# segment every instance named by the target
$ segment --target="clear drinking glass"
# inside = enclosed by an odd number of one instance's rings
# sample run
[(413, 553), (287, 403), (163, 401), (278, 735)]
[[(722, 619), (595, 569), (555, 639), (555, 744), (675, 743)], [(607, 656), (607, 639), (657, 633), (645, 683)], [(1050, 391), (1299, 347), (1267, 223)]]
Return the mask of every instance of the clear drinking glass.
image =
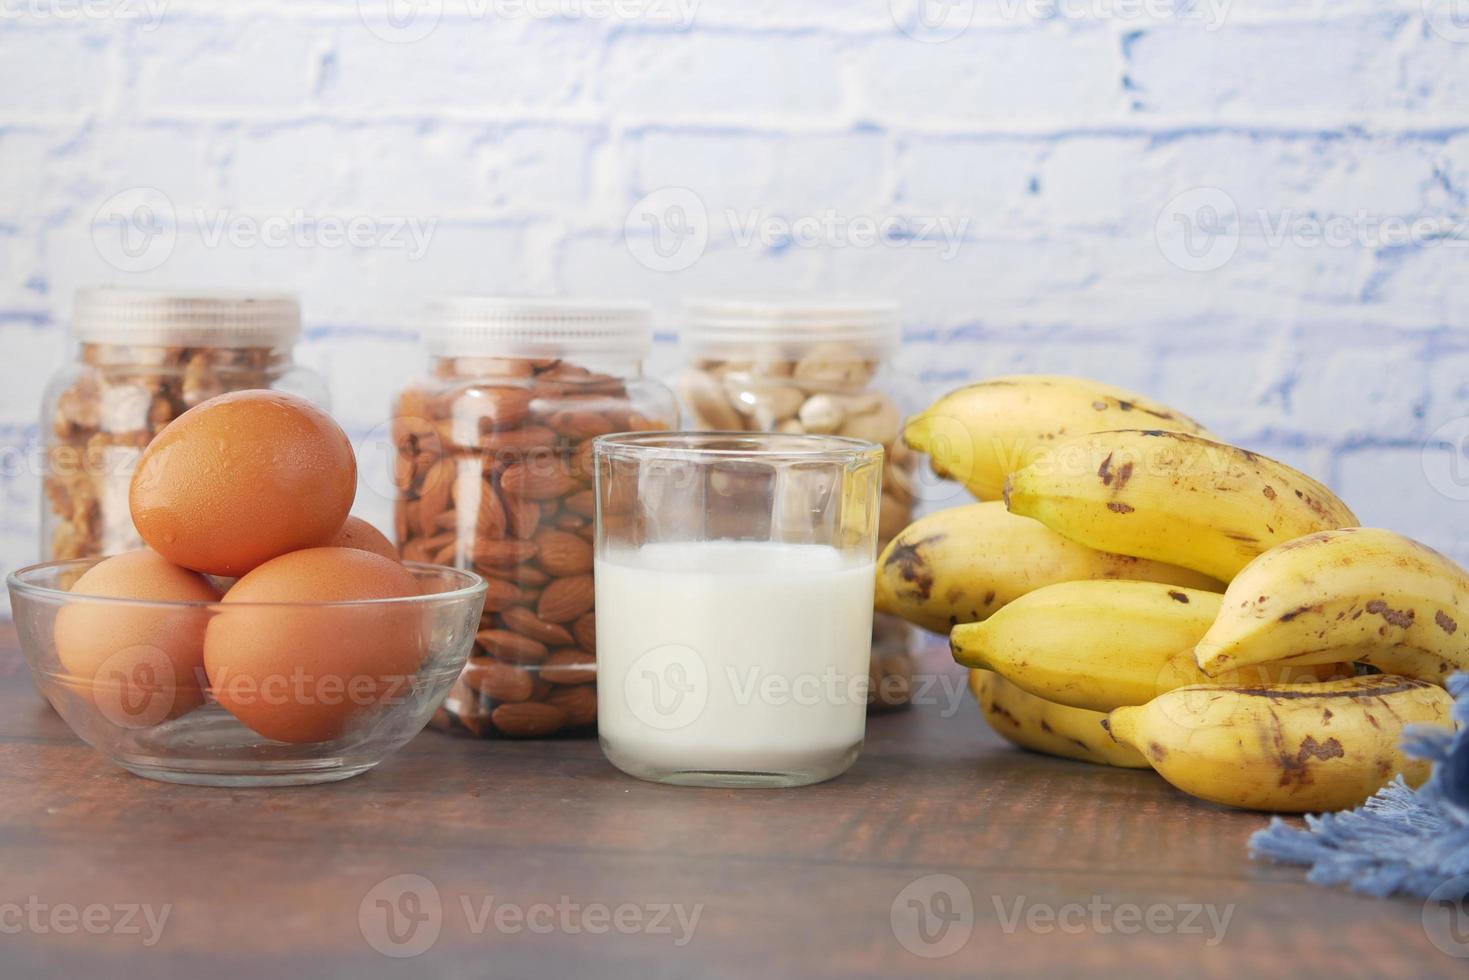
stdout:
[(701, 786), (796, 786), (839, 776), (857, 759), (863, 741), (870, 666), (873, 592), (883, 459), (879, 444), (845, 437), (785, 434), (644, 432), (599, 437), (594, 444), (597, 531), (595, 541), (599, 733), (604, 753), (620, 770), (652, 781)]

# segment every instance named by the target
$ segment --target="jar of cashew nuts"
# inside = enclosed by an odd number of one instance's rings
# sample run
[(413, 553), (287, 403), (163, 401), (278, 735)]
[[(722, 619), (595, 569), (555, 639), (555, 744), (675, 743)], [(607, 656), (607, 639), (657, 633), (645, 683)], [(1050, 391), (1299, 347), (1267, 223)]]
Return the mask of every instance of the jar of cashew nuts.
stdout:
[(394, 426), (397, 542), (403, 558), (472, 568), (487, 579), (489, 588), (474, 651), (461, 677), (431, 723), (439, 729), (476, 737), (542, 737), (596, 733), (595, 654), (593, 438), (614, 432), (674, 428), (678, 421), (677, 403), (668, 387), (642, 375), (642, 362), (651, 350), (651, 311), (647, 304), (461, 297), (435, 304), (421, 334), (430, 359), (427, 376), (404, 389), (395, 406)]
[(328, 408), (327, 386), (317, 373), (293, 362), (293, 347), (302, 329), (299, 305), (294, 297), (280, 294), (93, 288), (77, 292), (72, 325), (77, 348), (74, 359), (49, 381), (43, 403), (44, 488), (41, 553), (48, 560), (99, 556), (142, 547), (129, 512), (128, 494), (133, 470), (146, 445), (173, 418), (206, 399), (234, 390), (266, 388), (288, 391)]
[[(710, 299), (686, 302), (682, 344), (687, 366), (677, 385), (690, 429), (836, 434), (879, 442), (886, 451), (878, 551), (912, 521), (915, 503), (914, 454), (902, 444), (901, 383), (889, 366), (901, 342), (897, 308), (892, 304), (856, 302), (802, 302)], [(903, 621), (879, 613), (874, 620), (869, 710), (905, 706), (911, 699), (916, 635)]]

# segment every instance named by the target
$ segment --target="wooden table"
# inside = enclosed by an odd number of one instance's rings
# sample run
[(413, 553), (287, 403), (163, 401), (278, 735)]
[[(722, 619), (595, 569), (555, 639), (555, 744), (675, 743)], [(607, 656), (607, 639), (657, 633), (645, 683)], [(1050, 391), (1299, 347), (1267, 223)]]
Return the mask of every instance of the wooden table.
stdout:
[[(315, 788), (235, 791), (155, 784), (114, 769), (78, 740), (31, 689), (8, 626), (0, 625), (0, 970), (6, 977), (379, 977), (940, 976), (1165, 975), (1463, 976), (1465, 965), (1428, 943), (1417, 900), (1376, 901), (1306, 884), (1301, 871), (1249, 861), (1245, 839), (1266, 820), (1188, 800), (1149, 773), (1104, 769), (1020, 752), (990, 734), (967, 695), (952, 714), (943, 703), (958, 687), (934, 687), (935, 703), (872, 720), (863, 757), (849, 773), (827, 784), (795, 790), (721, 791), (663, 787), (625, 777), (604, 761), (595, 742), (476, 743), (428, 731), (371, 774)], [(169, 911), (160, 934), (129, 906)], [(94, 934), (68, 927), (67, 910), (93, 915)]]

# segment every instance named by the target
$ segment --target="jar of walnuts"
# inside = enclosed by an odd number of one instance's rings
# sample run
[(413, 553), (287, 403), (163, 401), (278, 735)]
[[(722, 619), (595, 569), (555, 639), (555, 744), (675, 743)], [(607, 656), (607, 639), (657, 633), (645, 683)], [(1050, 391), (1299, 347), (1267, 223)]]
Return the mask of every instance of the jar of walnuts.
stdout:
[(218, 292), (174, 292), (94, 287), (77, 292), (71, 330), (78, 345), (75, 359), (50, 380), (43, 401), (44, 488), (41, 553), (48, 560), (99, 556), (142, 547), (129, 512), (129, 487), (135, 466), (148, 442), (172, 419), (206, 399), (234, 390), (264, 388), (288, 391), (328, 408), (327, 389), (319, 374), (294, 363), (292, 350), (301, 330), (300, 306), (292, 295)]
[[(900, 330), (896, 306), (884, 303), (726, 300), (714, 299), (686, 302), (682, 344), (688, 367), (676, 384), (692, 429), (834, 434), (879, 442), (885, 451), (878, 548), (882, 548), (912, 521), (916, 500), (914, 476), (915, 454), (900, 441), (903, 419), (897, 398), (902, 389), (889, 365), (899, 346)], [(911, 697), (915, 635), (909, 626), (894, 617), (878, 614), (874, 618), (869, 710), (907, 705)]]
[(475, 569), (490, 584), (475, 648), (469, 663), (431, 724), (440, 729), (477, 737), (539, 737), (594, 734), (596, 729), (593, 439), (612, 432), (676, 428), (677, 404), (668, 387), (642, 375), (642, 362), (651, 350), (651, 309), (646, 304), (461, 297), (440, 302), (430, 312), (421, 336), (430, 359), (428, 375), (403, 390), (394, 409), (396, 532), (401, 557)]

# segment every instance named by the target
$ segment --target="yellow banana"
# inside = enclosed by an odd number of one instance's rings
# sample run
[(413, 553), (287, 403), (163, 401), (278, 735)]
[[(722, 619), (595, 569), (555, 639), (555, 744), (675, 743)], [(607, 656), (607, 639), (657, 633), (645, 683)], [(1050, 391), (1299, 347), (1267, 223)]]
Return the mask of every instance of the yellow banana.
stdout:
[(1222, 591), (1223, 585), (1208, 576), (1163, 564), (1099, 552), (1067, 540), (1033, 520), (1010, 514), (999, 501), (958, 506), (922, 518), (897, 535), (878, 560), (876, 610), (896, 615), (926, 629), (945, 634), (956, 624), (983, 620), (1019, 596), (1048, 584), (1079, 579), (1139, 579)]
[(1227, 582), (1257, 555), (1289, 540), (1318, 531), (1356, 525), (1356, 516), (1326, 486), (1283, 464), (1251, 452), (1189, 434), (1152, 430), (1098, 432), (1057, 446), (1051, 454), (1010, 476), (1005, 498), (1011, 512), (1037, 519), (1063, 536), (1098, 549), (1167, 562), (1197, 570)]
[(1311, 684), (1283, 684), (1244, 688), (1193, 686), (1169, 692), (1143, 706), (1119, 708), (1108, 715), (1107, 727), (1120, 743), (1138, 750), (1165, 779), (1180, 790), (1203, 799), (1235, 807), (1282, 812), (1333, 811), (1357, 806), (1400, 773), (1414, 786), (1428, 777), (1431, 763), (1406, 757), (1399, 748), (1405, 725), (1419, 723), (1451, 728), (1452, 697), (1436, 684), (1390, 675), (1371, 675)]
[[(1033, 695), (1068, 706), (1102, 712), (1125, 706), (1145, 704), (1160, 694), (1182, 686), (1221, 683), (1203, 674), (1194, 663), (1192, 650), (1219, 614), (1221, 597), (1213, 593), (1154, 583), (1130, 581), (1072, 581), (1048, 586), (1022, 596), (984, 622), (957, 626), (951, 633), (951, 649), (960, 665), (992, 670)], [(1315, 666), (1255, 667), (1226, 680), (1230, 683), (1257, 684), (1294, 680), (1320, 680), (1338, 673), (1338, 664)]]
[(1442, 683), (1454, 670), (1469, 670), (1469, 573), (1448, 558), (1411, 539), (1391, 531), (1373, 528), (1347, 528), (1313, 534), (1274, 548), (1250, 563), (1228, 587), (1221, 616), (1202, 638), (1195, 651), (1198, 664), (1207, 673), (1268, 661), (1307, 663), (1336, 660), (1361, 660), (1387, 672)]
[(992, 379), (956, 390), (908, 421), (903, 436), (908, 446), (930, 455), (935, 472), (957, 479), (982, 500), (1000, 499), (1007, 475), (1031, 463), (1036, 455), (1057, 441), (1096, 431), (1143, 426), (1204, 434), (1200, 424), (1172, 409), (1128, 391), (1091, 380), (1063, 376), (1019, 375)]
[(985, 670), (971, 670), (970, 687), (991, 727), (1005, 739), (1020, 747), (1044, 753), (1087, 762), (1124, 768), (1149, 769), (1148, 762), (1138, 752), (1114, 741), (1103, 728), (1104, 714), (1050, 703), (1025, 692), (995, 673)]

